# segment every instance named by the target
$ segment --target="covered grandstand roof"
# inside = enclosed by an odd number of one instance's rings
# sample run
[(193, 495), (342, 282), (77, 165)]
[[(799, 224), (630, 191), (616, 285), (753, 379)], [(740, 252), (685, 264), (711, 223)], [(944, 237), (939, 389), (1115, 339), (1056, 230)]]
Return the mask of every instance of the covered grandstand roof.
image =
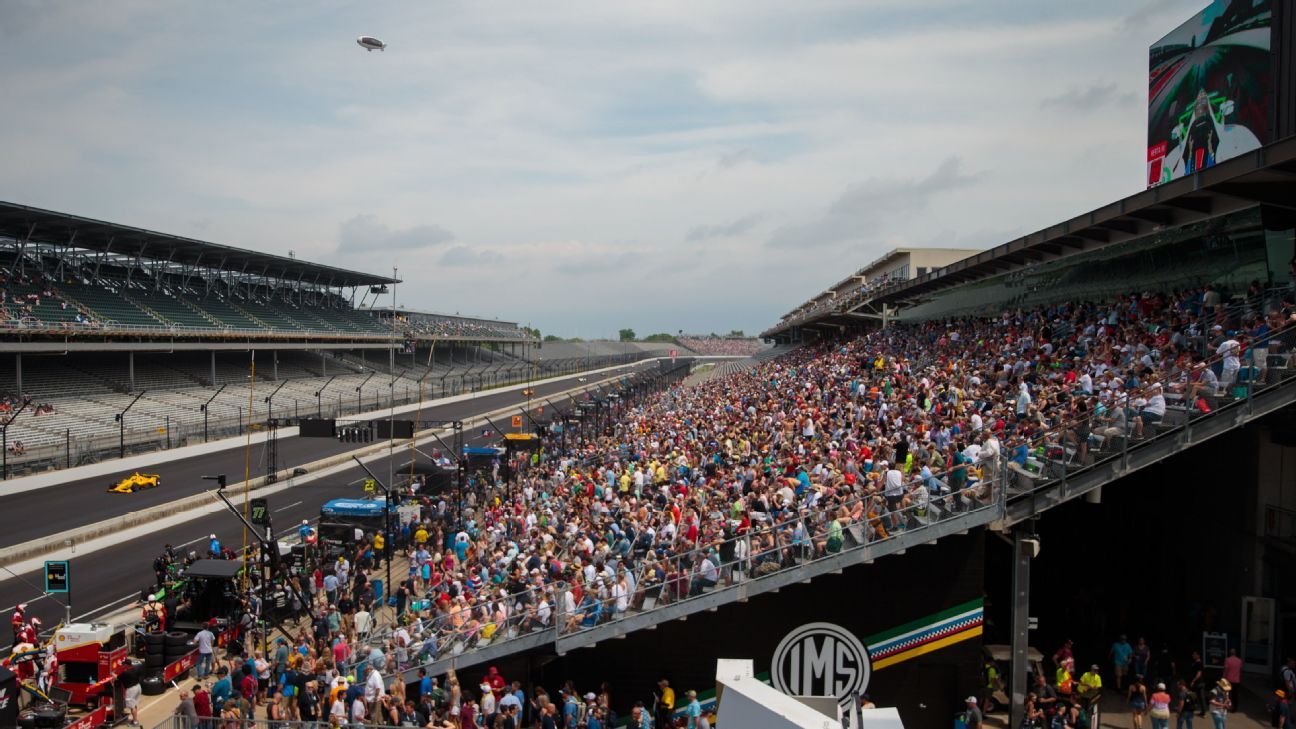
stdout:
[(861, 315), (856, 312), (884, 306), (907, 306), (963, 284), (1019, 270), (1047, 261), (1092, 250), (1260, 205), (1296, 213), (1296, 138), (1279, 141), (1183, 178), (1154, 187), (1015, 240), (1003, 244), (912, 279), (892, 283), (842, 307), (832, 307), (801, 322), (787, 318), (761, 335), (773, 337), (795, 326), (848, 323)]
[(985, 251), (919, 277), (885, 287), (870, 299), (875, 303), (901, 303), (965, 283), (1086, 250), (1090, 250), (1262, 204), (1296, 212), (1296, 138), (1275, 143), (1236, 158), (1227, 160), (1196, 174), (1154, 187), (1103, 207)]
[(72, 247), (86, 250), (167, 261), (174, 264), (260, 275), (333, 287), (345, 288), (398, 283), (396, 279), (307, 262), (293, 257), (280, 256), (168, 234), (7, 202), (0, 201), (0, 236), (20, 241)]

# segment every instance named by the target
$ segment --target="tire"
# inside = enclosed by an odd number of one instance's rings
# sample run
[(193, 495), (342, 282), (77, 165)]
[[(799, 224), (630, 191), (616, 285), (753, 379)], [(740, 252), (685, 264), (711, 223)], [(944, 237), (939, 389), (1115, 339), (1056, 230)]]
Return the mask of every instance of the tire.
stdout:
[(165, 663), (169, 664), (177, 661), (186, 656), (190, 652), (187, 650), (179, 650), (174, 653), (165, 653), (164, 655)]
[(145, 667), (146, 672), (150, 672), (163, 669), (167, 664), (166, 658), (161, 654), (151, 655), (147, 657), (144, 668)]
[(145, 644), (148, 646), (158, 645), (160, 646), (165, 644), (166, 634), (154, 632), (145, 634)]
[(40, 729), (62, 729), (66, 722), (66, 707), (58, 705), (44, 705), (33, 708), (34, 718), (34, 726)]
[(156, 655), (160, 656), (165, 654), (167, 650), (166, 646), (160, 643), (155, 644), (150, 644), (146, 645), (146, 656), (152, 656)]
[(36, 729), (36, 721), (35, 714), (28, 710), (24, 710), (18, 714), (18, 729)]
[(160, 676), (150, 676), (141, 682), (141, 691), (143, 695), (150, 696), (157, 696), (163, 694), (166, 689), (166, 685), (162, 680)]
[(172, 631), (164, 634), (163, 642), (167, 647), (180, 646), (187, 646), (191, 639), (187, 633), (180, 631)]

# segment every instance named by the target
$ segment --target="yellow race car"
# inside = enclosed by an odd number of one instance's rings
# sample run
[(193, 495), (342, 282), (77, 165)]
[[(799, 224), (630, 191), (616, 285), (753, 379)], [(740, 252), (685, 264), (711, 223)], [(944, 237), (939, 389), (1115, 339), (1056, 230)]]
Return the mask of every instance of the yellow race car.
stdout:
[(109, 487), (108, 492), (130, 494), (138, 489), (157, 488), (160, 484), (160, 477), (156, 474), (143, 474), (136, 472), (131, 475), (123, 479), (114, 485)]

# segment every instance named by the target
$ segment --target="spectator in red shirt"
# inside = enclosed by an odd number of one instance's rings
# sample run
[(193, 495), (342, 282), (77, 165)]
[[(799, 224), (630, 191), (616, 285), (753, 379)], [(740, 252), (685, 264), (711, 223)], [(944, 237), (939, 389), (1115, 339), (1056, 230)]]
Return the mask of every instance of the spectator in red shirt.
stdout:
[(192, 689), (193, 695), (193, 702), (197, 716), (201, 720), (205, 720), (212, 717), (211, 695), (202, 683), (200, 682), (194, 684)]
[(244, 699), (254, 706), (256, 705), (258, 687), (258, 683), (257, 679), (249, 665), (244, 664), (243, 669), (243, 677), (240, 682), (239, 687), (240, 692)]

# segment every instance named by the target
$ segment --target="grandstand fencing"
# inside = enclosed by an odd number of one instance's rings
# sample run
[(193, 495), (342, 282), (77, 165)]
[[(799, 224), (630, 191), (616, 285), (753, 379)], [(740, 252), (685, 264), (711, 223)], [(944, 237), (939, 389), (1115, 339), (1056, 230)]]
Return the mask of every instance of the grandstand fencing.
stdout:
[[(52, 404), (53, 413), (21, 412), (5, 432), (5, 477), (88, 464), (128, 455), (176, 448), (265, 430), (271, 417), (286, 427), (305, 417), (342, 418), (421, 402), (433, 404), (435, 400), (526, 383), (535, 380), (644, 360), (650, 353), (557, 360), (542, 368), (495, 353), (493, 360), (434, 367), (397, 367), (393, 374), (385, 356), (380, 363), (355, 357), (329, 358), (330, 368), (344, 367), (342, 373), (325, 377), (311, 365), (315, 356), (280, 353), (275, 379), (271, 364), (258, 361), (255, 385), (250, 382), (248, 366), (226, 360), (216, 363), (214, 383), (207, 384), (209, 366), (183, 361), (166, 365), (147, 360), (135, 366), (134, 388), (126, 387), (126, 364), (99, 364), (92, 370), (52, 361), (24, 375), (24, 390), (40, 394), (40, 404)], [(138, 394), (139, 398), (119, 424), (115, 418)], [(13, 382), (0, 373), (0, 392), (13, 388)]]

